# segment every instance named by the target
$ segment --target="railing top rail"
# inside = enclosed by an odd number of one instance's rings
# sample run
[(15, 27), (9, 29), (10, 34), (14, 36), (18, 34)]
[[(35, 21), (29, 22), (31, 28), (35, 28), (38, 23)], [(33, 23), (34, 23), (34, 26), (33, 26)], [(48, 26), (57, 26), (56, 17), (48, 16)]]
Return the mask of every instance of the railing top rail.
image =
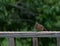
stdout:
[(9, 32), (0, 32), (0, 37), (60, 37), (60, 31), (47, 31), (35, 32), (29, 32), (31, 31), (27, 32), (13, 32), (7, 31)]
[(60, 31), (40, 31), (38, 32), (34, 31), (0, 31), (0, 33), (60, 33)]

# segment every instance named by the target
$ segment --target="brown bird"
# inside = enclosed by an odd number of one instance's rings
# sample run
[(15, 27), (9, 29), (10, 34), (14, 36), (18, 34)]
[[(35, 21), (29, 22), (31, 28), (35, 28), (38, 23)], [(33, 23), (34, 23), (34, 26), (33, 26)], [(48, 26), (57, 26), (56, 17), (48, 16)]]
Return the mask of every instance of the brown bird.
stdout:
[(36, 21), (35, 27), (37, 31), (47, 31), (47, 29), (42, 25), (37, 22)]

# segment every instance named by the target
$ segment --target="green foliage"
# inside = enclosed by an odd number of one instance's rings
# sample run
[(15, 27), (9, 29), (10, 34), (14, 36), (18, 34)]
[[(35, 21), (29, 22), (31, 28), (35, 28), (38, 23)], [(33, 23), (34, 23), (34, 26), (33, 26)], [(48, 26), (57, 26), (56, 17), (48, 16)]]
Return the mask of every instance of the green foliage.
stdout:
[[(0, 0), (0, 31), (32, 31), (36, 29), (34, 28), (36, 22), (38, 22), (47, 28), (47, 30), (52, 30), (53, 32), (54, 30), (59, 31), (60, 30), (60, 0), (21, 0), (19, 1), (19, 0)], [(41, 44), (41, 46), (44, 46), (46, 44), (46, 46), (47, 46), (47, 43), (43, 42), (46, 41), (46, 39), (48, 39), (48, 42), (49, 44), (48, 44), (49, 46), (55, 46), (55, 43), (53, 42), (54, 44), (52, 44), (52, 42), (50, 42), (51, 40), (50, 38), (43, 38), (43, 41), (41, 40), (41, 43), (40, 44)], [(17, 4), (19, 6), (20, 6), (19, 8), (15, 6), (16, 5), (16, 2), (21, 2)], [(28, 46), (31, 45), (31, 44), (28, 45), (29, 42), (28, 41), (26, 42), (26, 41), (24, 43), (27, 44)], [(23, 8), (20, 8), (20, 7), (23, 7)], [(17, 46), (20, 46), (20, 45), (17, 45)], [(52, 38), (53, 40), (54, 38)], [(54, 41), (56, 41), (56, 39)], [(42, 43), (44, 43), (44, 45)], [(22, 9), (25, 8), (25, 9)], [(17, 41), (20, 42), (20, 41)], [(22, 11), (21, 10), (22, 10)], [(27, 12), (26, 11), (27, 11)], [(26, 13), (25, 12), (26, 12)], [(28, 39), (29, 40), (29, 39)], [(2, 40), (3, 41), (3, 40)], [(31, 41), (31, 40), (30, 40)], [(28, 43), (27, 42), (28, 42)], [(17, 44), (18, 44), (18, 43)], [(50, 44), (51, 44), (51, 45)]]
[[(42, 0), (35, 0), (35, 1), (34, 0), (20, 0), (21, 4), (17, 4), (19, 6), (24, 7), (19, 10), (19, 8), (12, 6), (16, 4), (16, 2), (19, 2), (14, 0), (4, 0), (3, 2), (2, 0), (0, 1), (2, 5), (0, 5), (1, 7), (0, 7), (0, 12), (1, 14), (0, 14), (0, 18), (2, 20), (5, 21), (6, 24), (5, 25), (4, 24), (2, 28), (4, 29), (3, 27), (6, 26), (5, 30), (20, 30), (20, 29), (23, 29), (24, 27), (27, 27), (27, 30), (32, 30), (33, 27), (34, 27), (34, 23), (37, 21), (46, 27), (48, 30), (59, 30), (57, 29), (57, 26), (58, 28), (60, 27), (58, 26), (58, 20), (59, 20), (58, 17), (60, 15), (59, 11), (60, 12), (59, 8), (60, 9), (60, 6), (59, 6), (59, 0), (56, 0), (56, 1), (55, 0), (52, 1), (52, 0), (49, 1), (47, 0), (42, 1)], [(21, 20), (21, 17), (22, 19), (26, 19), (26, 20), (32, 20), (32, 22), (31, 21), (26, 21), (24, 20), (24, 23), (22, 22), (23, 20)], [(20, 11), (22, 9), (23, 10), (23, 8), (25, 8), (25, 11), (24, 12), (22, 11), (22, 12)], [(25, 13), (25, 11), (29, 11), (29, 12)], [(32, 12), (33, 14), (32, 14), (31, 13), (29, 14), (29, 12)], [(9, 5), (9, 4), (13, 4), (13, 5)], [(9, 28), (11, 27), (11, 29), (8, 29)], [(21, 28), (21, 25), (22, 25), (22, 28)], [(25, 25), (25, 23), (27, 24)], [(31, 29), (30, 27), (32, 27)], [(30, 26), (30, 25), (32, 25)], [(7, 27), (9, 27), (7, 28)], [(14, 7), (14, 8), (13, 8)], [(23, 23), (23, 24), (22, 23)], [(18, 25), (19, 25), (19, 26)], [(25, 26), (24, 25), (25, 25)], [(7, 28), (7, 29), (6, 29)], [(14, 29), (13, 29), (14, 28)]]

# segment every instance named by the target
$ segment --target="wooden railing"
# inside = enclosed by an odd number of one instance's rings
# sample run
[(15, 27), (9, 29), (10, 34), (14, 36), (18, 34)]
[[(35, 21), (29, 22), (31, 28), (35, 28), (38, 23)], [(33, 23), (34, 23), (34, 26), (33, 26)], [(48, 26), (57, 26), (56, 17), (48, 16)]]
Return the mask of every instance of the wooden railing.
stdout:
[(22, 38), (28, 37), (32, 37), (33, 39), (33, 46), (38, 46), (38, 42), (37, 44), (35, 40), (34, 42), (34, 38), (41, 37), (56, 37), (57, 39), (57, 46), (60, 46), (60, 31), (45, 31), (41, 32), (0, 32), (0, 37), (3, 38), (1, 37), (5, 37), (9, 38), (9, 41), (10, 45), (8, 46), (16, 46), (16, 45), (15, 41), (16, 43), (15, 38), (18, 37), (24, 37)]

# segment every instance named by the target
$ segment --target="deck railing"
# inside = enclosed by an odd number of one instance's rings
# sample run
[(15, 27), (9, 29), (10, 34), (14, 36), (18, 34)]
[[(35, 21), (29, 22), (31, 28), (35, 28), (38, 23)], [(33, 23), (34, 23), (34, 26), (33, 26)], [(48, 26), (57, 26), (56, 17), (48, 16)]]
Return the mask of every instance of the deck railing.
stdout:
[(60, 31), (43, 31), (41, 32), (0, 32), (0, 36), (1, 38), (5, 37), (9, 38), (9, 46), (16, 46), (16, 45), (15, 41), (16, 43), (15, 38), (18, 37), (24, 37), (22, 38), (28, 37), (32, 37), (33, 41), (33, 46), (38, 46), (38, 44), (34, 39), (34, 38), (43, 37), (56, 37), (57, 39), (57, 46), (60, 46)]

